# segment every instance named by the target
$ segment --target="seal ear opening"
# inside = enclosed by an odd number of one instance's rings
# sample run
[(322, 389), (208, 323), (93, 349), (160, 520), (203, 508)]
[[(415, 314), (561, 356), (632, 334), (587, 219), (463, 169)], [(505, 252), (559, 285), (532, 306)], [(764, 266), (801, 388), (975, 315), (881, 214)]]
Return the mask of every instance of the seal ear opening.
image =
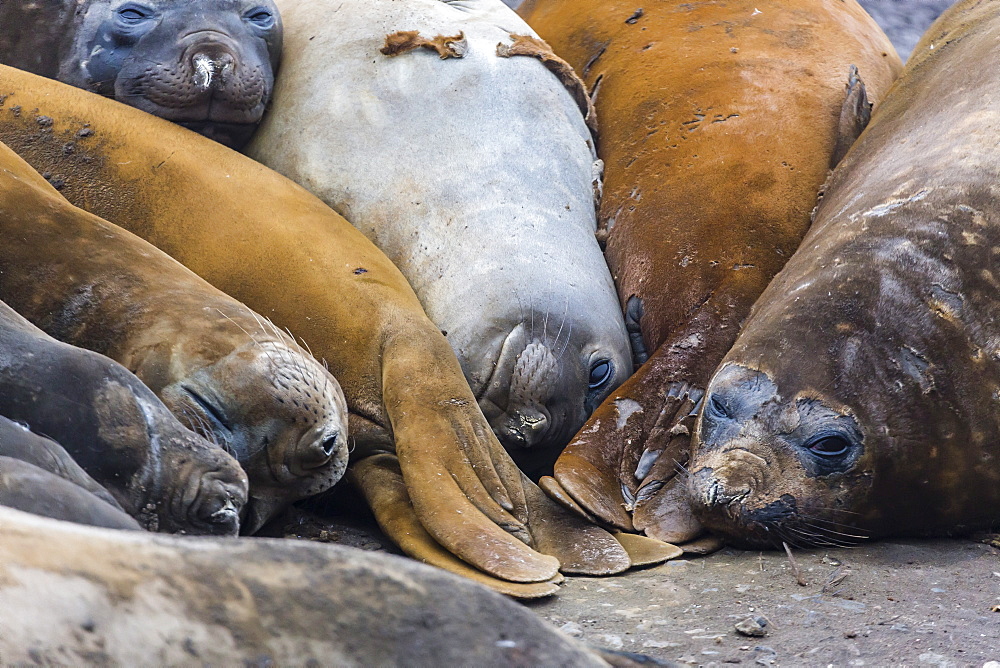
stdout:
[(872, 106), (867, 97), (866, 88), (856, 65), (851, 65), (846, 86), (846, 96), (841, 110), (838, 131), (837, 142), (831, 158), (830, 167), (835, 168), (870, 122)]

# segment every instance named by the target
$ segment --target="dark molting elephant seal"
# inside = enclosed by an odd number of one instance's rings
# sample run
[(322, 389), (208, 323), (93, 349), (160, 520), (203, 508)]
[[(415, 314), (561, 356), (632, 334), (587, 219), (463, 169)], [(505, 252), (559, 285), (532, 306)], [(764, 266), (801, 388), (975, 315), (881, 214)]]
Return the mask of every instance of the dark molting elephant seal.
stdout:
[[(560, 66), (549, 48), (499, 0), (444, 2), (437, 0), (277, 0), (286, 25), (286, 56), (272, 107), (246, 153), (311, 190), (363, 232), (401, 269), (433, 322), (446, 333), (482, 409), (501, 442), (525, 469), (548, 468), (594, 409), (632, 370), (628, 338), (611, 277), (596, 238), (595, 198), (600, 190), (601, 168), (586, 121), (590, 110), (583, 85), (562, 62), (561, 79), (546, 68)], [(443, 53), (419, 46), (437, 36), (455, 36)]]
[(416, 296), (396, 267), (366, 237), (306, 190), (250, 159), (154, 117), (66, 85), (0, 66), (0, 139), (51, 180), (71, 202), (143, 237), (218, 287), (307, 341), (316, 355), (329, 363), (347, 398), (354, 465), (378, 452), (398, 455), (405, 495), (379, 477), (364, 490), (377, 516), (398, 518), (401, 513), (427, 533), (426, 539), (395, 535), (416, 556), (458, 570), (473, 566), (492, 576), (495, 585), (515, 595), (537, 596), (555, 592), (559, 569), (595, 574), (621, 571), (631, 562), (613, 536), (566, 513), (520, 473), (492, 433), (445, 337), (424, 313)]
[(598, 653), (561, 633), (522, 606), (471, 582), (399, 557), (338, 546), (287, 540), (182, 538), (77, 526), (0, 508), (0, 629), (0, 652), (6, 664), (42, 663), (64, 665), (233, 665), (440, 666), (463, 665), (517, 667), (608, 668)]
[(938, 535), (1000, 525), (1000, 287), (1000, 201), (996, 176), (1000, 171), (1000, 108), (996, 92), (1000, 87), (1000, 3), (966, 0), (945, 13), (929, 30), (862, 136), (828, 181), (811, 229), (799, 249), (757, 302), (743, 332), (710, 383), (698, 429), (699, 444), (692, 461), (691, 492), (697, 512), (708, 527), (743, 545), (839, 545), (884, 535)]
[(109, 504), (83, 488), (57, 475), (19, 459), (0, 456), (0, 505), (42, 516), (76, 523), (107, 528), (139, 531), (143, 528), (121, 509)]
[(278, 11), (271, 0), (43, 0), (36, 2), (0, 1), (0, 62), (84, 88), (178, 123), (235, 148), (242, 146), (254, 131), (269, 100), (281, 52), (282, 30)]
[[(104, 356), (55, 341), (0, 301), (0, 414), (56, 440), (93, 478), (108, 489), (124, 509), (148, 529), (156, 531), (235, 535), (239, 527), (239, 513), (247, 497), (247, 478), (234, 459), (184, 427), (138, 379), (121, 366)], [(0, 219), (9, 212), (0, 204)]]
[(184, 422), (235, 456), (249, 475), (250, 496), (241, 519), (241, 532), (252, 533), (289, 503), (326, 491), (344, 476), (348, 457), (346, 401), (338, 383), (326, 369), (286, 334), (240, 303), (211, 286), (152, 245), (123, 230), (71, 205), (22, 159), (0, 143), (0, 204), (6, 213), (0, 218), (0, 232), (8, 242), (0, 246), (0, 298), (50, 335), (62, 341), (107, 355), (137, 375)]
[(807, 228), (818, 190), (829, 171), (864, 126), (872, 102), (878, 103), (902, 66), (886, 37), (855, 1), (816, 0), (657, 2), (638, 10), (634, 0), (530, 0), (520, 9), (529, 22), (590, 84), (601, 125), (598, 151), (608, 167), (598, 226), (640, 361), (648, 351), (650, 359), (602, 404), (555, 464), (555, 481), (543, 481), (554, 495), (580, 503), (583, 511), (624, 530), (635, 529), (669, 542), (691, 539), (700, 529), (686, 506), (684, 477), (675, 475), (688, 456), (694, 410), (715, 368), (732, 344), (754, 301), (796, 248)]

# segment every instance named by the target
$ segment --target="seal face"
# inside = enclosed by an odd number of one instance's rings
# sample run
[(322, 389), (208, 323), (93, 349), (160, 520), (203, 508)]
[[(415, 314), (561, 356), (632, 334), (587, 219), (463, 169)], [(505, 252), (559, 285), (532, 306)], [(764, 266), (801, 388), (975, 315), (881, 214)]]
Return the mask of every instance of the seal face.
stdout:
[(856, 520), (846, 509), (857, 508), (870, 488), (857, 466), (865, 451), (865, 437), (855, 416), (844, 410), (836, 410), (820, 398), (799, 395), (786, 401), (769, 375), (738, 364), (727, 364), (715, 375), (707, 393), (698, 426), (698, 454), (689, 485), (698, 516), (707, 527), (725, 534), (731, 541), (751, 547), (780, 547), (782, 541), (794, 546), (851, 545), (867, 535), (852, 528)]
[(258, 125), (270, 97), (281, 51), (282, 28), (277, 9), (271, 0), (96, 0), (84, 4), (70, 57), (61, 64), (58, 78), (175, 122), (237, 149), (244, 144)]

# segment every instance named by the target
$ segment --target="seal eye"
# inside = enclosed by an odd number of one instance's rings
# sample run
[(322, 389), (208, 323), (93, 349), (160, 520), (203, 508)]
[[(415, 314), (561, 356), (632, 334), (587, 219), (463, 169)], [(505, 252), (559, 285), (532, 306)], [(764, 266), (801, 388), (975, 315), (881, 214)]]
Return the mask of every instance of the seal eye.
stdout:
[(824, 436), (810, 443), (806, 446), (810, 451), (817, 455), (830, 458), (842, 456), (850, 449), (851, 445), (845, 438), (838, 436)]
[(271, 28), (275, 22), (274, 15), (266, 9), (262, 8), (257, 8), (252, 10), (245, 15), (246, 20), (263, 29)]
[(726, 407), (717, 395), (713, 395), (708, 405), (708, 411), (713, 417), (721, 419), (728, 419), (731, 417)]
[(120, 20), (127, 25), (134, 25), (143, 21), (149, 17), (148, 11), (144, 8), (134, 5), (129, 5), (119, 10), (117, 14)]
[(600, 360), (594, 364), (591, 368), (589, 376), (589, 388), (593, 390), (599, 388), (607, 383), (611, 378), (613, 371), (613, 367), (610, 361), (606, 360)]

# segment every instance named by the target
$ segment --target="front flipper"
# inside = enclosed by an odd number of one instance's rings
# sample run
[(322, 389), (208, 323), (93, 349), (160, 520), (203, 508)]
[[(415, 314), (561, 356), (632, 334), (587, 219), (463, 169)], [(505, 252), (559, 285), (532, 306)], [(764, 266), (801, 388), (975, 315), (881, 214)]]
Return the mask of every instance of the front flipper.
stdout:
[(529, 517), (520, 472), (500, 445), (481, 412), (447, 341), (434, 329), (436, 338), (411, 330), (384, 345), (382, 365), (383, 402), (390, 421), (399, 463), (413, 508), (424, 529), (447, 550), (474, 567), (496, 577), (514, 582), (545, 582), (558, 575), (559, 561), (529, 548), (531, 537), (525, 525)]
[(555, 556), (561, 564), (560, 570), (565, 573), (596, 576), (612, 575), (627, 570), (631, 564), (628, 553), (610, 533), (568, 511), (551, 499), (525, 476), (523, 481), (529, 512), (529, 527), (536, 549), (545, 554)]
[(643, 567), (658, 564), (681, 556), (684, 552), (680, 547), (655, 539), (631, 533), (619, 533), (614, 536), (629, 555), (632, 567)]
[(492, 577), (470, 566), (443, 548), (424, 529), (414, 511), (396, 457), (387, 453), (366, 458), (352, 465), (348, 476), (364, 495), (375, 515), (380, 528), (408, 555), (420, 561), (446, 570), (487, 586), (500, 593), (520, 599), (531, 599), (544, 597), (554, 594), (563, 578), (559, 575), (545, 582), (533, 583), (516, 583)]

